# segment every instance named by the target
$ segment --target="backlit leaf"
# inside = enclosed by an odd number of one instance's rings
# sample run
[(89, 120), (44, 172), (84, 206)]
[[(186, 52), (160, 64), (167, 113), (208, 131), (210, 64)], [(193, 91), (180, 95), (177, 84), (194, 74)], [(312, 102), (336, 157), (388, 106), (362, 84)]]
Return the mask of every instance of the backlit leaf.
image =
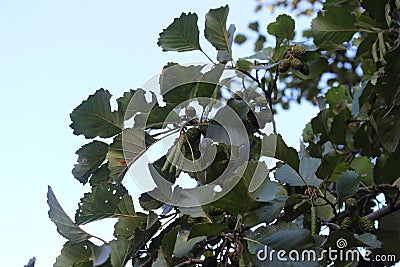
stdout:
[(105, 143), (96, 140), (92, 142), (81, 147), (76, 153), (79, 157), (78, 158), (78, 164), (75, 164), (72, 172), (75, 178), (79, 180), (81, 183), (86, 184), (89, 178), (97, 169), (102, 163), (105, 159), (106, 155), (108, 151), (108, 145)]
[(57, 232), (67, 239), (72, 242), (81, 242), (87, 240), (93, 236), (83, 230), (71, 220), (69, 216), (65, 212), (62, 208), (55, 196), (50, 186), (48, 186), (47, 198), (47, 202), (50, 208), (48, 213), (49, 217), (53, 223), (57, 226)]
[[(229, 11), (228, 5), (216, 9), (212, 9), (206, 14), (205, 31), (205, 36), (208, 41), (219, 51), (227, 51), (231, 59), (232, 55), (231, 48), (231, 43), (229, 34), (226, 28), (226, 24)], [(232, 41), (234, 36), (231, 36)]]
[(78, 224), (84, 224), (101, 219), (113, 217), (128, 217), (135, 216), (135, 213), (132, 200), (127, 191), (122, 184), (117, 185), (115, 184), (105, 183), (92, 188), (92, 192), (86, 193), (79, 203), (79, 207), (74, 218)]
[(157, 44), (162, 47), (163, 51), (172, 51), (183, 52), (195, 50), (201, 50), (199, 42), (199, 30), (197, 24), (198, 19), (197, 14), (193, 13), (187, 13), (189, 14), (182, 13), (180, 17), (174, 19), (173, 23), (161, 32)]
[(70, 115), (72, 122), (70, 126), (74, 131), (73, 134), (78, 135), (82, 134), (87, 138), (101, 137), (106, 138), (111, 137), (121, 132), (123, 127), (123, 114), (118, 111), (111, 111), (111, 107), (110, 103), (111, 95), (107, 90), (99, 89), (92, 95), (91, 95), (77, 107), (73, 111)]

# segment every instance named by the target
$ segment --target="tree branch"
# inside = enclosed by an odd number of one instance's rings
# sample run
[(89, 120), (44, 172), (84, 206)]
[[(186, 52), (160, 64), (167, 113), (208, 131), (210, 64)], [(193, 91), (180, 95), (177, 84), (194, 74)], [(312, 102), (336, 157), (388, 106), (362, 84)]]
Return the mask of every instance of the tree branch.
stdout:
[(174, 266), (176, 267), (180, 267), (187, 266), (193, 264), (200, 264), (204, 262), (204, 260), (196, 259), (188, 259), (188, 260), (181, 263), (177, 265)]
[(376, 220), (397, 210), (400, 210), (400, 201), (395, 201), (397, 202), (388, 205), (380, 209), (365, 216), (363, 217), (371, 219), (372, 221)]

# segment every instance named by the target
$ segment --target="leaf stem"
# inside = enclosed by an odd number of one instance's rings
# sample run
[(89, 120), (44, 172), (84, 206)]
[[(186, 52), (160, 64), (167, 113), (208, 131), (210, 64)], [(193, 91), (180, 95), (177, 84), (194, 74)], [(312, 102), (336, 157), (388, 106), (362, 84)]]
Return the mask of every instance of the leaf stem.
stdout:
[(200, 50), (207, 58), (207, 59), (213, 63), (215, 65), (217, 64), (202, 50)]

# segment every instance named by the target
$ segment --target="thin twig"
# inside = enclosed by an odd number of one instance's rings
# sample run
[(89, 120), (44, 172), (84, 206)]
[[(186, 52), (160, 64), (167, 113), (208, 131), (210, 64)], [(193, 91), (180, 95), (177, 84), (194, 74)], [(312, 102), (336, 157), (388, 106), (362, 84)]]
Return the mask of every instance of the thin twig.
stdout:
[(215, 65), (217, 64), (205, 53), (205, 52), (201, 50), (201, 51), (208, 59), (209, 60)]
[(176, 265), (174, 266), (176, 267), (180, 267), (187, 266), (193, 264), (201, 264), (205, 261), (204, 260), (198, 259), (188, 259), (188, 260), (183, 262)]

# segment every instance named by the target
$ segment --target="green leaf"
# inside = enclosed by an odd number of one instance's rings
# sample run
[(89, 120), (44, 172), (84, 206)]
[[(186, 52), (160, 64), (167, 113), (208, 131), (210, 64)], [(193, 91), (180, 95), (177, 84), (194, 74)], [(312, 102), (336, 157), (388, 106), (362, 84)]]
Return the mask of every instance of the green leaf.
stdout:
[(228, 29), (227, 31), (228, 33), (228, 46), (229, 50), (219, 50), (217, 54), (217, 59), (220, 63), (224, 64), (229, 61), (232, 60), (232, 49), (233, 37), (236, 30), (236, 28), (234, 24), (231, 24)]
[(264, 35), (260, 34), (258, 37), (258, 38), (255, 43), (254, 50), (255, 51), (261, 51), (259, 50), (263, 49), (264, 44), (266, 41), (266, 37)]
[(247, 39), (247, 37), (245, 35), (241, 34), (237, 34), (234, 39), (234, 42), (240, 45), (244, 43)]
[(316, 177), (315, 173), (319, 166), (322, 160), (315, 158), (307, 157), (300, 160), (299, 169), (299, 174), (290, 166), (286, 164), (276, 170), (275, 174), (275, 178), (281, 182), (290, 184), (292, 186), (302, 186), (306, 185), (313, 186), (319, 186), (322, 182), (322, 180)]
[(243, 246), (242, 249), (240, 256), (239, 263), (239, 267), (251, 267), (255, 266), (255, 260), (253, 255), (251, 254), (250, 253), (248, 249), (247, 242), (243, 242), (242, 245)]
[(332, 108), (339, 104), (343, 102), (350, 103), (351, 103), (351, 99), (352, 101), (348, 87), (344, 86), (339, 86), (337, 87), (332, 87), (331, 90), (330, 88), (326, 94), (326, 101)]
[(83, 224), (106, 218), (125, 217), (136, 216), (134, 209), (133, 202), (126, 189), (121, 184), (117, 185), (116, 184), (104, 183), (93, 188), (91, 193), (85, 193), (79, 204), (79, 207), (75, 216), (76, 223)]
[[(317, 217), (325, 221), (329, 221), (333, 218), (335, 214), (334, 215), (333, 209), (331, 205), (327, 203), (327, 201), (321, 198), (317, 198), (314, 203), (316, 207), (317, 213)], [(335, 197), (330, 193), (328, 191), (324, 194), (326, 194), (326, 198), (332, 203), (335, 203), (336, 201)]]
[(232, 59), (231, 44), (230, 46), (229, 34), (226, 28), (226, 24), (229, 11), (228, 5), (225, 6), (215, 9), (211, 9), (206, 15), (205, 27), (205, 31), (204, 31), (206, 39), (219, 51), (227, 51)]
[[(218, 98), (218, 92), (220, 88), (219, 82), (220, 78), (223, 73), (225, 69), (225, 65), (223, 64), (216, 64), (208, 71), (203, 75), (200, 81), (195, 88), (194, 97), (214, 98)], [(211, 100), (199, 99), (199, 104), (203, 106), (204, 108), (208, 105), (210, 104)]]
[(135, 116), (135, 121), (134, 128), (141, 128), (148, 129), (146, 128), (158, 129), (165, 128), (170, 124), (179, 123), (180, 119), (179, 115), (175, 112), (172, 106), (166, 105), (162, 107), (157, 104), (149, 113), (142, 113)]
[(75, 153), (78, 154), (78, 164), (75, 164), (72, 172), (75, 178), (82, 183), (86, 184), (89, 178), (97, 169), (105, 159), (106, 155), (108, 151), (108, 144), (95, 140), (90, 143), (83, 146)]
[[(243, 125), (243, 121), (247, 116), (248, 110), (249, 112), (249, 107), (245, 101), (233, 99), (229, 99), (226, 106), (224, 106), (217, 111), (213, 119), (218, 123), (213, 124), (208, 127), (206, 137), (212, 139), (213, 141), (223, 143), (229, 145), (235, 145), (239, 146), (244, 144), (244, 136), (248, 137)], [(231, 112), (235, 112), (239, 117), (233, 117)]]
[(260, 222), (269, 223), (275, 220), (279, 215), (285, 206), (285, 204), (287, 197), (285, 196), (280, 196), (273, 200), (268, 202), (263, 203), (263, 206), (260, 208), (249, 212), (245, 214), (244, 221), (245, 225), (256, 225), (260, 223)]
[(349, 1), (347, 0), (326, 0), (324, 4), (324, 7), (332, 6), (340, 4)]
[[(350, 111), (346, 108), (344, 108), (344, 109), (340, 111), (340, 113), (334, 116), (332, 123), (330, 128), (331, 128), (329, 135), (330, 139), (333, 144), (339, 144), (343, 145), (346, 144), (346, 126), (347, 122), (351, 116)], [(346, 107), (344, 103), (343, 105), (345, 107)]]
[(110, 176), (115, 182), (120, 183), (123, 179), (127, 171), (132, 164), (146, 151), (148, 146), (149, 146), (156, 141), (147, 133), (143, 129), (133, 128), (128, 128), (123, 130), (123, 133), (115, 137), (113, 143), (109, 147), (108, 154), (107, 152), (106, 158), (108, 161), (108, 167), (110, 171)]
[(205, 239), (206, 239), (206, 236), (188, 239), (189, 233), (189, 231), (181, 231), (178, 236), (176, 242), (175, 247), (173, 253), (174, 256), (178, 257), (182, 257), (186, 255), (194, 248), (196, 244)]
[(354, 95), (354, 98), (352, 104), (352, 108), (351, 113), (354, 118), (357, 118), (358, 114), (359, 116), (360, 108), (360, 103), (359, 101), (362, 94), (365, 88), (365, 86), (363, 86), (359, 89), (358, 89)]
[[(398, 242), (400, 235), (400, 228), (398, 227), (400, 223), (400, 211), (396, 211), (383, 217), (379, 219), (379, 227), (376, 234), (378, 238), (382, 243), (382, 249), (376, 249), (376, 254), (385, 255), (391, 255), (389, 254), (396, 255), (397, 261), (400, 257), (400, 252), (398, 248)], [(388, 266), (390, 265), (392, 264), (388, 264)]]
[(387, 2), (387, 1), (386, 1), (365, 0), (361, 2), (361, 6), (366, 10), (371, 17), (379, 22), (386, 22), (384, 10), (385, 10), (385, 6)]
[(111, 251), (111, 263), (113, 267), (124, 267), (131, 255), (132, 251), (132, 241), (123, 238), (119, 238), (119, 239), (111, 241), (110, 243)]
[(178, 105), (188, 100), (192, 99), (195, 91), (196, 82), (200, 81), (203, 75), (201, 71), (204, 67), (204, 65), (199, 65), (181, 66), (177, 64), (174, 64), (164, 67), (163, 72), (159, 79), (161, 94), (163, 95), (163, 99), (170, 107), (174, 108)]
[(312, 241), (311, 240), (310, 231), (305, 229), (300, 229), (296, 230), (286, 230), (280, 231), (264, 239), (263, 242), (269, 246), (276, 249), (282, 249), (289, 250), (302, 247), (305, 244)]
[(146, 224), (146, 220), (147, 218), (145, 214), (141, 213), (136, 213), (137, 217), (120, 217), (117, 222), (114, 226), (114, 235), (117, 239), (121, 238), (130, 239), (134, 236), (136, 228), (142, 228), (142, 226)]
[[(82, 264), (84, 262), (90, 262), (90, 258), (92, 254), (92, 252), (91, 248), (93, 245), (91, 242), (87, 241), (81, 241), (83, 242), (75, 243), (69, 242), (65, 243), (61, 251), (61, 255), (58, 256), (53, 266), (54, 267), (77, 266), (74, 264), (78, 263)], [(90, 266), (93, 266), (92, 262)]]
[(355, 234), (355, 238), (359, 240), (369, 247), (370, 248), (379, 248), (382, 246), (382, 242), (379, 241), (375, 235), (368, 233), (364, 233), (366, 234), (359, 235)]
[(363, 246), (363, 242), (355, 238), (354, 234), (353, 234), (346, 229), (341, 228), (337, 230), (330, 233), (327, 239), (325, 247), (329, 247), (334, 249), (338, 248), (338, 241), (339, 239), (343, 239), (347, 241), (347, 244), (346, 249), (351, 248)]
[(298, 170), (299, 166), (299, 160), (297, 151), (294, 148), (287, 146), (280, 134), (278, 135), (271, 134), (263, 137), (262, 142), (263, 144), (261, 154), (263, 156), (270, 157), (274, 157), (285, 162), (286, 164), (290, 165), (293, 169)]
[(348, 170), (352, 168), (347, 164), (343, 162), (338, 162), (340, 163), (337, 163), (329, 179), (330, 182), (337, 182), (339, 176), (346, 170)]
[(62, 208), (55, 196), (51, 187), (48, 186), (47, 198), (47, 202), (50, 208), (48, 214), (50, 219), (57, 227), (57, 232), (70, 241), (75, 243), (80, 242), (87, 240), (93, 236), (83, 230), (71, 220)]
[[(110, 176), (114, 181), (118, 183), (122, 182), (123, 178), (125, 175), (128, 169), (128, 163), (124, 156), (122, 141), (122, 135), (119, 135), (115, 137), (113, 142), (109, 147), (108, 153), (107, 153), (106, 157), (108, 161), (108, 168), (110, 171)], [(124, 131), (127, 132), (126, 128)], [(142, 145), (143, 147), (143, 144), (139, 144)]]
[(256, 32), (260, 31), (259, 30), (259, 25), (258, 21), (254, 21), (256, 22), (249, 23), (248, 28)]
[[(296, 224), (289, 223), (287, 224), (283, 224), (263, 226), (258, 228), (253, 232), (249, 232), (248, 237), (260, 243), (276, 250), (282, 249), (286, 251), (293, 249), (300, 250), (306, 245), (312, 241), (311, 234), (309, 230), (303, 229), (299, 229)], [(250, 253), (253, 250), (249, 247)]]
[(400, 106), (395, 106), (390, 112), (386, 112), (384, 108), (376, 112), (376, 118), (379, 138), (381, 142), (385, 149), (389, 152), (395, 152), (398, 147), (400, 143)]
[(275, 36), (279, 38), (284, 38), (287, 40), (291, 40), (294, 38), (295, 32), (294, 33), (295, 25), (295, 21), (289, 15), (283, 14), (278, 16), (275, 22), (269, 24), (267, 28), (268, 29), (268, 33)]
[(123, 114), (118, 111), (111, 111), (111, 107), (110, 103), (111, 95), (107, 90), (99, 89), (92, 95), (91, 95), (77, 107), (73, 111), (70, 115), (72, 122), (70, 126), (74, 131), (72, 132), (76, 135), (82, 134), (87, 138), (92, 138), (96, 137), (109, 138), (121, 132), (123, 127)]
[(368, 157), (363, 156), (361, 157), (357, 157), (353, 159), (351, 163), (351, 167), (359, 174), (359, 177), (360, 181), (369, 186), (373, 184), (374, 183), (373, 176), (374, 165)]
[(352, 37), (358, 30), (354, 25), (356, 21), (356, 17), (352, 14), (351, 15), (351, 10), (346, 7), (327, 7), (326, 10), (318, 12), (317, 18), (313, 19), (312, 24), (312, 29), (314, 36), (314, 42), (318, 47), (326, 42), (332, 42), (336, 44), (340, 44), (344, 42), (349, 41)]
[(358, 188), (358, 173), (354, 171), (349, 170), (345, 170), (339, 177), (336, 183), (336, 189), (338, 196), (339, 200), (342, 202), (346, 200), (348, 198), (352, 196), (357, 192)]
[(124, 120), (128, 120), (138, 113), (149, 113), (152, 107), (155, 103), (157, 101), (156, 96), (152, 91), (151, 94), (152, 98), (151, 102), (147, 102), (145, 95), (146, 91), (140, 88), (136, 90), (131, 90), (124, 92), (123, 96), (117, 99), (118, 106), (118, 110), (124, 115)]
[(98, 185), (104, 182), (108, 182), (109, 180), (110, 175), (110, 171), (107, 166), (107, 164), (103, 164), (101, 167), (94, 171), (91, 177), (90, 176), (89, 184), (93, 187)]
[(139, 203), (140, 205), (143, 209), (148, 211), (153, 210), (160, 208), (160, 207), (164, 204), (147, 193), (142, 193), (139, 198)]
[(241, 59), (236, 62), (236, 64), (237, 68), (241, 70), (246, 72), (250, 71), (251, 67), (251, 66), (255, 65), (253, 63), (247, 60)]
[(334, 115), (332, 109), (326, 109), (319, 112), (318, 115), (311, 120), (312, 129), (315, 134), (320, 134), (320, 143), (324, 143), (329, 140), (329, 136), (331, 128), (330, 121), (331, 123), (331, 119)]
[(180, 17), (174, 19), (173, 23), (161, 32), (158, 41), (158, 46), (162, 47), (163, 51), (172, 51), (183, 52), (195, 50), (201, 50), (199, 42), (199, 30), (197, 24), (198, 19), (197, 14), (193, 13), (187, 13), (189, 14), (182, 13)]
[[(211, 204), (215, 206), (224, 210), (231, 212), (235, 214), (240, 214), (244, 215), (246, 213), (259, 208), (262, 206), (262, 203), (255, 200), (253, 194), (249, 192), (249, 186), (256, 170), (257, 162), (253, 161), (248, 161), (247, 167), (239, 181), (233, 189), (224, 196)], [(242, 169), (244, 165), (237, 168), (237, 172), (231, 173), (232, 180)], [(265, 174), (266, 177), (269, 174)]]
[(216, 236), (220, 235), (223, 231), (228, 229), (227, 225), (223, 223), (202, 223), (198, 224), (195, 224), (192, 228), (189, 235), (188, 239), (205, 236)]
[(250, 56), (245, 57), (245, 59), (252, 59), (267, 60), (271, 59), (274, 54), (273, 51), (275, 50), (271, 47), (267, 47)]
[(163, 238), (162, 242), (161, 247), (158, 252), (158, 257), (156, 261), (155, 263), (154, 261), (154, 266), (158, 266), (162, 267), (167, 266), (172, 266), (172, 254), (174, 250), (175, 245), (178, 233), (180, 229), (179, 225), (169, 231)]

